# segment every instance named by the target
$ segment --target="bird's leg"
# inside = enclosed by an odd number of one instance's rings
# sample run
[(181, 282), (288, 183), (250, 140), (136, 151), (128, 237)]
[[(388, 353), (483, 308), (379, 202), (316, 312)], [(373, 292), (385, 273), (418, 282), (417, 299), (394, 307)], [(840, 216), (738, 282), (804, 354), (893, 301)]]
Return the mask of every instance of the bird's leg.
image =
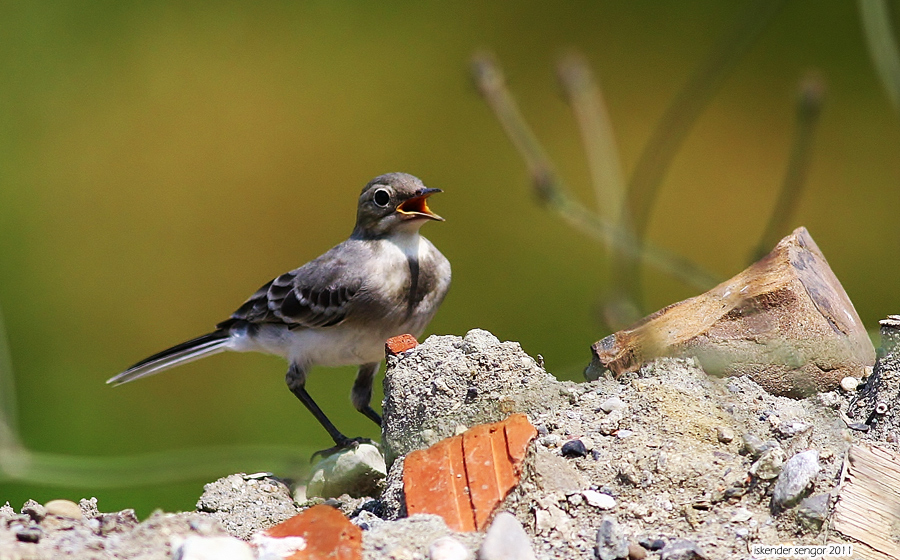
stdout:
[(356, 409), (380, 426), (382, 422), (382, 418), (370, 405), (374, 378), (377, 373), (380, 363), (368, 363), (360, 365), (351, 393), (351, 401)]
[(286, 375), (286, 383), (292, 392), (304, 405), (313, 415), (327, 431), (334, 441), (337, 449), (352, 447), (355, 442), (341, 433), (327, 417), (305, 389), (306, 372), (295, 364), (291, 364)]

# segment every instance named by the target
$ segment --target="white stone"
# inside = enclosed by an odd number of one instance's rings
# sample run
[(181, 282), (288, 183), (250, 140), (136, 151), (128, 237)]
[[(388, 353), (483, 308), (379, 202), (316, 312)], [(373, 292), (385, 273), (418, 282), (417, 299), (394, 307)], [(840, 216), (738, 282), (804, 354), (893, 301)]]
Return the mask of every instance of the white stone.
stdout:
[(248, 544), (234, 537), (228, 536), (207, 537), (194, 535), (183, 539), (173, 539), (172, 547), (174, 560), (254, 560), (255, 556), (252, 550)]
[(745, 508), (741, 507), (733, 511), (731, 521), (733, 522), (740, 523), (748, 521), (752, 518), (752, 512)]
[(495, 517), (486, 534), (478, 553), (478, 560), (536, 560), (530, 539), (517, 519), (511, 514), (507, 512), (500, 512)]
[(336, 497), (346, 493), (352, 496), (373, 495), (368, 493), (376, 490), (379, 482), (386, 477), (386, 467), (384, 458), (378, 448), (371, 444), (363, 443), (356, 447), (343, 450), (324, 459), (315, 465), (306, 489), (306, 496), (327, 498)]
[(582, 494), (588, 504), (603, 510), (610, 510), (616, 507), (616, 502), (614, 498), (607, 494), (593, 490), (586, 490), (582, 492)]
[(429, 560), (471, 560), (472, 556), (468, 549), (456, 538), (449, 536), (444, 536), (434, 541), (429, 547)]
[(611, 397), (603, 402), (600, 406), (600, 409), (604, 411), (605, 413), (609, 413), (615, 410), (623, 410), (628, 405), (618, 397)]
[(840, 383), (842, 389), (847, 392), (851, 392), (857, 389), (860, 381), (856, 378), (851, 376), (847, 376), (842, 379)]

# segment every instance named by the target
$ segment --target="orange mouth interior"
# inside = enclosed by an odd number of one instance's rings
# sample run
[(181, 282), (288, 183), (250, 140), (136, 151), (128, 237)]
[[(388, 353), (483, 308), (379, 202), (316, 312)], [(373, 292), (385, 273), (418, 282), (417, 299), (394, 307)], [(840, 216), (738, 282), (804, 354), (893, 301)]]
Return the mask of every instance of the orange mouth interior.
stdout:
[(415, 197), (403, 202), (398, 206), (398, 210), (402, 213), (408, 214), (412, 213), (417, 214), (423, 214), (431, 216), (434, 215), (428, 206), (426, 200), (427, 197), (422, 196), (420, 197)]

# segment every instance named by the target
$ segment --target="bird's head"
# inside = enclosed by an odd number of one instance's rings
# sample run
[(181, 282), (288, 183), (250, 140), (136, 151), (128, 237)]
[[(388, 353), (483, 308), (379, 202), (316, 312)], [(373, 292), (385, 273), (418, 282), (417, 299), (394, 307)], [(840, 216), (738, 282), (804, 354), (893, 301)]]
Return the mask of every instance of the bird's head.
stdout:
[(444, 221), (444, 219), (431, 211), (427, 204), (427, 198), (433, 194), (441, 192), (441, 189), (427, 188), (420, 179), (405, 173), (390, 173), (375, 178), (364, 187), (359, 198), (357, 218), (353, 236), (361, 238), (376, 238), (406, 231), (416, 231), (428, 220)]

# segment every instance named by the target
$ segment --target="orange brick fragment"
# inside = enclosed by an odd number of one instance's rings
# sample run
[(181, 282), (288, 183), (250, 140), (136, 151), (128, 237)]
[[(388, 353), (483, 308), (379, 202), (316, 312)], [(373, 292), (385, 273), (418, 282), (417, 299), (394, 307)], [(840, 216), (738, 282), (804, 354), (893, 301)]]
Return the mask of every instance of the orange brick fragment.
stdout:
[(418, 340), (410, 334), (402, 334), (388, 339), (385, 344), (385, 349), (386, 355), (395, 355), (414, 348), (418, 345)]
[(304, 548), (293, 553), (287, 560), (317, 560), (326, 558), (334, 560), (360, 560), (362, 556), (362, 530), (350, 522), (338, 509), (325, 505), (316, 505), (289, 519), (263, 532), (265, 536), (275, 539), (289, 537), (302, 537), (307, 544)]
[(407, 455), (404, 464), (404, 489), (408, 514), (429, 513), (440, 515), (450, 528), (461, 532), (484, 529), (496, 507), (518, 483), (524, 458), (529, 444), (538, 433), (524, 414), (514, 414), (501, 422), (477, 426), (460, 435), (445, 439), (427, 449), (413, 451)]

